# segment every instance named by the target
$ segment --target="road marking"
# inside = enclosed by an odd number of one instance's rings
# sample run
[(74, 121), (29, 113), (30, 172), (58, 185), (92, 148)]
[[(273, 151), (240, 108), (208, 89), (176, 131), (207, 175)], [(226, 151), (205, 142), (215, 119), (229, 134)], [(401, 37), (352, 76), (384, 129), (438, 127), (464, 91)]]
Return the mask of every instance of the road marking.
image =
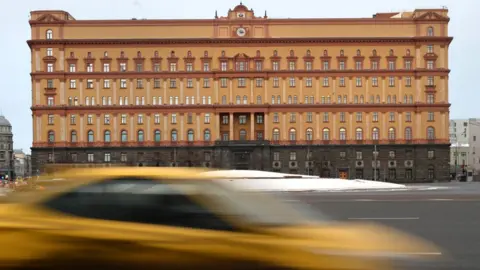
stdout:
[(352, 200), (355, 201), (376, 201), (372, 199), (354, 199), (356, 200)]
[(385, 217), (381, 218), (383, 217), (374, 218), (376, 217), (372, 217), (370, 218), (347, 218), (350, 220), (417, 220), (420, 218), (418, 217)]
[(455, 199), (446, 199), (439, 198), (435, 199), (429, 199), (429, 201), (452, 201)]

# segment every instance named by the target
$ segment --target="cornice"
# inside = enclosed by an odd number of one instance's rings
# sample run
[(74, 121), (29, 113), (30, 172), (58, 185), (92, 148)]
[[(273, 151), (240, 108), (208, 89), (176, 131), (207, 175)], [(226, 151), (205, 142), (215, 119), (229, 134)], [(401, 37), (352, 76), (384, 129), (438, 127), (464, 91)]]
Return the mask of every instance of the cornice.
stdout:
[(424, 68), (422, 69), (408, 70), (404, 69), (390, 70), (387, 69), (379, 70), (368, 69), (360, 70), (351, 69), (347, 70), (310, 70), (312, 71), (303, 70), (289, 71), (291, 70), (271, 71), (211, 71), (207, 72), (201, 71), (193, 71), (189, 72), (185, 71), (171, 72), (166, 71), (156, 72), (149, 71), (139, 72), (49, 72), (36, 72), (30, 73), (32, 79), (76, 79), (80, 78), (87, 79), (101, 79), (105, 78), (114, 79), (142, 79), (161, 78), (165, 79), (172, 78), (180, 79), (185, 78), (212, 78), (216, 79), (223, 78), (258, 78), (281, 77), (299, 77), (346, 76), (428, 76), (446, 76), (450, 73), (450, 69), (428, 69)]
[(450, 103), (438, 103), (434, 104), (420, 103), (414, 104), (314, 104), (270, 104), (230, 105), (222, 105), (218, 104), (208, 105), (134, 105), (126, 106), (122, 105), (100, 106), (69, 106), (65, 105), (53, 106), (45, 106), (43, 105), (30, 107), (34, 115), (40, 115), (48, 113), (52, 113), (61, 115), (82, 113), (83, 114), (102, 114), (109, 113), (113, 114), (132, 113), (188, 113), (193, 112), (202, 113), (230, 113), (235, 112), (250, 113), (253, 109), (257, 112), (269, 113), (274, 112), (371, 112), (424, 112), (429, 111), (444, 112), (448, 112), (450, 107)]
[(190, 45), (195, 44), (222, 45), (231, 44), (235, 45), (252, 44), (330, 44), (335, 43), (344, 44), (349, 43), (372, 44), (384, 43), (387, 44), (397, 43), (411, 44), (426, 43), (430, 44), (435, 43), (450, 44), (454, 37), (387, 37), (383, 38), (369, 37), (346, 37), (344, 38), (207, 38), (155, 39), (78, 39), (28, 40), (27, 43), (30, 47), (42, 45), (48, 46), (57, 45), (65, 46), (78, 45)]

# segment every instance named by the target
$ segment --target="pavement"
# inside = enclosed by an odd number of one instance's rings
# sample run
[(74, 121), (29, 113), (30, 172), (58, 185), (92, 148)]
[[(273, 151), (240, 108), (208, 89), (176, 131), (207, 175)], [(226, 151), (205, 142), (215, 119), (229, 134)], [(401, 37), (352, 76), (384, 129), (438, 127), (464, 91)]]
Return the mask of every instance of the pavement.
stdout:
[[(316, 210), (336, 220), (345, 221), (366, 221), (379, 223), (405, 231), (431, 241), (445, 250), (444, 254), (450, 259), (440, 262), (428, 269), (446, 270), (467, 270), (480, 269), (480, 183), (469, 183), (421, 184), (410, 190), (394, 191), (318, 192), (297, 192), (288, 194), (289, 199), (299, 200), (306, 202)], [(407, 269), (427, 269), (426, 267), (415, 267)]]

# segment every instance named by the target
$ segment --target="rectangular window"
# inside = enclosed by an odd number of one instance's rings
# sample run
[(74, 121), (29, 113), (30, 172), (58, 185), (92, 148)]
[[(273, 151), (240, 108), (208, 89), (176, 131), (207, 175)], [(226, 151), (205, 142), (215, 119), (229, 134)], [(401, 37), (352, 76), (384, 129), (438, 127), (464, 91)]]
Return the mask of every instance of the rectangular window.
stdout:
[(374, 87), (378, 87), (378, 77), (372, 77), (372, 86)]
[(143, 80), (141, 79), (137, 79), (137, 89), (142, 89), (144, 85), (143, 82)]
[(245, 87), (246, 85), (246, 79), (244, 78), (238, 78), (238, 87)]
[(329, 70), (329, 62), (327, 61), (323, 61), (323, 70)]
[(154, 124), (160, 124), (160, 114), (155, 114), (154, 117)]
[(362, 78), (360, 77), (356, 77), (356, 87), (361, 87), (362, 85)]
[(176, 79), (170, 79), (170, 88), (176, 88)]
[(76, 87), (76, 80), (72, 79), (70, 81), (70, 87), (71, 89), (75, 89)]
[(160, 64), (156, 63), (153, 65), (153, 71), (156, 72), (160, 72), (161, 68)]
[(125, 79), (121, 79), (120, 82), (120, 88), (122, 89), (126, 89), (127, 87), (127, 80)]
[(210, 82), (209, 78), (204, 78), (203, 81), (203, 87), (205, 88), (209, 88), (210, 86)]
[(176, 114), (172, 114), (171, 117), (171, 122), (172, 124), (176, 124), (177, 123), (177, 119)]
[(48, 63), (47, 66), (47, 72), (54, 72), (54, 67), (53, 63)]
[(126, 72), (127, 70), (127, 64), (125, 63), (120, 63), (120, 72)]
[(339, 80), (339, 86), (341, 87), (345, 87), (345, 77), (340, 77)]
[(110, 80), (109, 79), (105, 79), (104, 81), (103, 88), (108, 89), (110, 88)]
[(76, 72), (76, 65), (74, 64), (70, 64), (69, 67), (69, 72)]
[(220, 81), (221, 88), (226, 88), (228, 83), (228, 79), (226, 78), (221, 78)]
[(273, 86), (274, 88), (278, 88), (279, 86), (279, 78), (278, 77), (274, 77), (273, 80)]
[(154, 88), (160, 88), (161, 87), (161, 83), (160, 79), (154, 79)]
[(48, 114), (48, 123), (49, 125), (53, 125), (54, 123), (54, 115), (50, 114), (49, 116)]

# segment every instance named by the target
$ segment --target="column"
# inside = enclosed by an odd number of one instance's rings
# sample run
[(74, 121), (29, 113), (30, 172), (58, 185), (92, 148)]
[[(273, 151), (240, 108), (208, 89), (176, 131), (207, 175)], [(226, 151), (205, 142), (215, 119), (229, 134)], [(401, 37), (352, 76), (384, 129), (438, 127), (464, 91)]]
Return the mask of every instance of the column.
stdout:
[(163, 95), (162, 102), (164, 103), (161, 105), (165, 104), (169, 104), (169, 97), (167, 95), (167, 81), (165, 80), (164, 79)]
[(163, 113), (164, 117), (163, 124), (164, 122), (164, 128), (162, 136), (164, 140), (171, 140), (171, 134), (169, 130), (168, 129), (168, 115), (167, 113)]
[(254, 104), (254, 79), (250, 79), (250, 103), (253, 104)]
[(184, 120), (185, 116), (184, 113), (180, 113), (180, 140), (183, 141), (185, 140), (185, 135), (184, 124)]
[(134, 113), (130, 113), (130, 132), (129, 130), (131, 141), (134, 140), (135, 140), (136, 136), (134, 128)]
[(298, 139), (301, 140), (305, 140), (305, 134), (306, 126), (303, 121), (303, 112), (300, 112), (299, 115), (299, 120), (300, 126), (298, 131), (299, 137)]
[[(349, 112), (349, 130), (351, 131), (347, 131), (347, 140), (352, 138), (355, 139), (356, 137), (356, 132), (353, 124), (354, 120), (353, 114), (355, 113)], [(350, 137), (349, 135), (350, 133)]]
[(184, 79), (182, 79), (184, 78), (180, 79), (180, 101), (179, 103), (181, 104), (185, 102), (184, 93)]
[(229, 98), (230, 102), (228, 102), (232, 104), (234, 103), (233, 90), (233, 79), (231, 78), (229, 78)]
[(331, 131), (330, 132), (330, 138), (331, 140), (336, 139), (337, 139), (337, 121), (336, 117), (337, 119), (337, 115), (334, 111), (332, 114), (333, 122), (333, 126)]
[(440, 91), (442, 91), (442, 95), (441, 100), (442, 101), (446, 103), (448, 103), (448, 89), (447, 80), (445, 76), (442, 76), (441, 79), (441, 87)]
[[(255, 140), (255, 115), (252, 111), (250, 114), (250, 140)], [(253, 92), (253, 89), (252, 90)]]
[(35, 80), (35, 104), (32, 105), (39, 105), (41, 102), (41, 87), (40, 80)]
[(272, 101), (267, 101), (271, 98), (268, 95), (268, 88), (267, 83), (268, 85), (268, 80), (265, 79), (264, 82), (264, 88), (263, 103), (269, 103)]
[(200, 93), (200, 79), (197, 79), (196, 82), (197, 89), (196, 92), (196, 102), (197, 104), (201, 104)]
[(281, 127), (282, 125), (281, 132), (281, 140), (287, 140), (287, 135), (286, 118), (286, 113), (282, 113), (282, 118), (281, 122), (282, 120)]
[(66, 105), (65, 100), (65, 81), (66, 80), (62, 79), (60, 81), (60, 87), (59, 91), (60, 100), (59, 99), (60, 104), (64, 105), (65, 103)]
[(320, 134), (320, 114), (321, 113), (317, 112), (315, 114), (315, 127), (316, 125), (315, 134), (315, 138), (316, 140), (320, 140), (321, 139)]
[(349, 87), (348, 102), (353, 103), (353, 79), (352, 77), (348, 77), (349, 81)]
[(59, 51), (59, 71), (66, 71), (63, 69), (65, 69), (64, 65), (65, 59), (65, 53), (63, 48), (62, 47)]
[(113, 141), (118, 141), (118, 132), (119, 134), (118, 127), (118, 115), (119, 114), (115, 113), (113, 115)]
[(135, 101), (134, 92), (133, 79), (130, 79), (130, 92), (129, 103), (132, 104), (136, 104)]
[(366, 91), (365, 92), (364, 102), (367, 103), (369, 102), (370, 95), (369, 92), (370, 88), (369, 90), (369, 77), (366, 77), (365, 82)]
[(415, 112), (416, 116), (414, 117), (416, 118), (415, 121), (416, 121), (415, 125), (416, 127), (414, 133), (415, 131), (415, 135), (416, 139), (425, 139), (420, 135), (422, 134), (421, 129), (422, 128), (421, 121), (421, 113), (417, 112)]
[(264, 138), (265, 140), (269, 140), (270, 138), (271, 131), (270, 130), (269, 123), (270, 125), (269, 120), (270, 122), (269, 118), (269, 114), (267, 111), (264, 115)]
[(80, 114), (80, 129), (79, 134), (80, 132), (79, 136), (80, 142), (85, 142), (85, 132), (84, 127), (85, 119), (86, 115), (82, 114)]
[[(332, 78), (333, 84), (333, 90), (332, 103), (336, 103), (337, 98), (336, 97), (336, 81), (337, 83), (336, 77), (334, 77)], [(321, 82), (317, 81), (317, 87), (319, 90), (320, 84), (320, 83)], [(321, 95), (320, 94), (318, 90), (317, 92), (317, 97)]]
[(103, 115), (99, 114), (96, 114), (96, 128), (95, 137), (95, 141), (99, 142), (103, 140), (103, 132), (101, 132), (100, 126), (101, 116)]
[(367, 112), (365, 117), (366, 125), (366, 130), (364, 132), (364, 136), (366, 140), (370, 140), (371, 138), (371, 125), (370, 118), (371, 112)]
[(40, 55), (40, 50), (41, 49), (37, 48), (35, 50), (35, 71), (37, 72), (41, 71), (41, 65), (42, 61)]
[[(37, 139), (35, 140), (40, 141), (42, 140), (42, 135), (41, 137), (42, 131), (42, 121), (41, 116), (36, 116), (36, 130), (37, 134), (36, 132)], [(81, 122), (81, 124), (83, 128), (83, 124)]]
[(422, 61), (420, 48), (421, 46), (422, 45), (417, 45), (416, 47), (415, 58), (416, 56), (415, 63), (415, 68), (420, 68), (422, 65), (421, 61)]
[(300, 77), (299, 80), (300, 81), (299, 84), (300, 85), (299, 92), (299, 96), (300, 102), (299, 102), (300, 104), (304, 103), (304, 99), (305, 101), (303, 94), (303, 77)]
[(219, 99), (219, 93), (218, 84), (218, 80), (216, 79), (214, 79), (214, 99), (213, 103), (216, 103), (220, 104), (222, 102)]
[(214, 129), (213, 130), (214, 141), (217, 140), (221, 139), (220, 136), (220, 126), (221, 124), (220, 119), (220, 115), (219, 113), (215, 113)]
[(118, 100), (119, 101), (117, 97), (117, 81), (116, 79), (112, 79), (112, 90), (113, 98), (112, 96), (113, 101), (112, 104), (119, 105), (119, 104)]
[(416, 95), (414, 103), (415, 101), (415, 103), (420, 101), (421, 99), (421, 88), (422, 90), (421, 83), (421, 76), (416, 76), (415, 79)]
[(287, 103), (287, 99), (286, 86), (286, 79), (282, 77), (282, 103)]
[(230, 113), (229, 116), (229, 136), (230, 140), (234, 140), (234, 130), (233, 125), (234, 121), (234, 117), (233, 113)]
[(83, 94), (84, 90), (83, 83), (83, 79), (79, 79), (79, 105), (85, 105), (85, 102)]
[(380, 139), (387, 139), (388, 137), (388, 133), (387, 122), (389, 122), (387, 118), (387, 113), (383, 112), (382, 113), (382, 120), (383, 126), (381, 131), (380, 129)]
[(442, 126), (444, 128), (441, 128), (441, 139), (444, 139), (449, 138), (449, 137), (446, 132), (448, 132), (448, 126), (446, 114), (445, 112), (441, 112)]
[(152, 140), (151, 136), (152, 138), (151, 125), (151, 113), (147, 113), (146, 116), (146, 139), (147, 141), (151, 141)]
[(196, 130), (197, 128), (196, 133), (196, 137), (195, 135), (196, 140), (198, 140), (203, 137), (200, 135), (202, 134), (201, 130), (200, 113), (196, 113)]
[(146, 93), (146, 100), (147, 98), (146, 104), (152, 104), (151, 89), (151, 79), (146, 79), (147, 83), (146, 88), (147, 86)]
[(96, 79), (96, 99), (98, 103), (99, 104), (103, 105), (103, 101), (100, 97), (100, 79)]
[(61, 138), (59, 139), (63, 142), (66, 141), (66, 122), (65, 120), (66, 116), (64, 115), (60, 115), (60, 132)]
[(398, 80), (399, 90), (397, 100), (397, 102), (403, 102), (403, 78), (402, 76), (398, 76)]
[(386, 77), (384, 76), (381, 77), (382, 81), (382, 95), (381, 100), (384, 104), (386, 101)]

